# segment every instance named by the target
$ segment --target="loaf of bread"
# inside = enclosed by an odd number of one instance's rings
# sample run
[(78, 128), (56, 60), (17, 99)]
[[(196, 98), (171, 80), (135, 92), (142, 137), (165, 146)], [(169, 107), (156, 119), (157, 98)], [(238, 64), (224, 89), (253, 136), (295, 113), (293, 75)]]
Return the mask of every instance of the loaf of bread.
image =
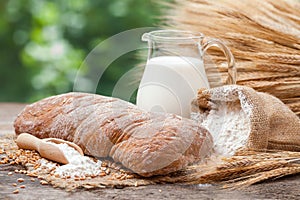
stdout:
[(213, 140), (210, 134), (207, 130), (191, 120), (183, 118), (179, 116), (171, 114), (148, 112), (139, 109), (134, 105), (128, 102), (115, 98), (92, 94), (74, 92), (46, 98), (25, 107), (23, 111), (19, 114), (14, 123), (15, 131), (17, 135), (21, 133), (26, 132), (40, 138), (54, 137), (74, 142), (82, 148), (85, 154), (97, 157), (111, 157), (115, 162), (119, 162), (128, 169), (143, 176), (149, 176), (167, 174), (181, 169), (192, 163), (200, 161), (211, 152)]

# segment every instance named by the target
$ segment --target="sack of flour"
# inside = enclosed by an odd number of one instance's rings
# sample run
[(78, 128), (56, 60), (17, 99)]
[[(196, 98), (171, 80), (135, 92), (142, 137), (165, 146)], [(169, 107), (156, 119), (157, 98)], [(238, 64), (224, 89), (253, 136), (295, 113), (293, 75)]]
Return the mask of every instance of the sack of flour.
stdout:
[(227, 85), (221, 87), (199, 90), (197, 98), (192, 101), (192, 119), (196, 120), (208, 129), (214, 137), (214, 148), (217, 153), (223, 155), (233, 155), (238, 150), (242, 149), (263, 150), (279, 150), (300, 151), (300, 119), (288, 107), (275, 97), (265, 93), (255, 91), (254, 89), (248, 87), (235, 85)]

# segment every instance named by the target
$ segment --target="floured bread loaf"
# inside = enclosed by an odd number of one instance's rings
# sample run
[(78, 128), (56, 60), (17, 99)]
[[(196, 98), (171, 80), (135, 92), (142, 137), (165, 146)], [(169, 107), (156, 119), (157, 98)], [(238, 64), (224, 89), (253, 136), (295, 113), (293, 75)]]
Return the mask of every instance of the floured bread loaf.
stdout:
[(55, 137), (70, 141), (75, 143), (83, 149), (85, 154), (100, 157), (112, 157), (116, 162), (120, 162), (126, 167), (143, 176), (148, 176), (165, 174), (179, 170), (192, 163), (199, 161), (205, 157), (211, 150), (213, 141), (211, 136), (207, 130), (191, 120), (172, 114), (146, 112), (139, 109), (134, 105), (119, 99), (92, 94), (82, 93), (69, 93), (47, 98), (27, 106), (17, 117), (14, 124), (16, 134), (26, 132), (41, 138)]

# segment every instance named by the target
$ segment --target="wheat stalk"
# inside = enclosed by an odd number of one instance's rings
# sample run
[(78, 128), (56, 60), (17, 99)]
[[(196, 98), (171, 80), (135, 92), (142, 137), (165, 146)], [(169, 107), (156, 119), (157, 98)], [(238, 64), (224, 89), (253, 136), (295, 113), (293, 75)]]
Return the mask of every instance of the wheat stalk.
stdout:
[[(231, 163), (228, 164), (228, 168), (224, 168), (224, 165), (220, 171), (217, 166), (217, 168), (214, 172), (210, 172), (203, 175), (201, 174), (199, 178), (196, 180), (191, 182), (194, 183), (205, 183), (220, 182), (233, 179), (242, 177), (246, 177), (250, 175), (266, 171), (268, 171), (286, 166), (290, 163), (286, 161), (279, 161), (281, 162), (275, 161), (266, 161), (262, 162), (256, 161), (257, 163), (253, 165), (249, 166), (239, 166), (232, 168), (232, 167)], [(248, 159), (247, 161), (249, 163), (250, 163)], [(254, 161), (253, 161), (254, 164), (256, 162)]]
[(260, 152), (248, 150), (241, 150), (235, 155), (231, 157), (219, 158), (221, 157), (213, 157), (209, 162), (191, 166), (180, 173), (172, 174), (168, 176), (158, 177), (151, 180), (158, 183), (164, 182), (171, 183), (177, 183), (179, 182), (189, 184), (216, 183), (223, 184), (223, 188), (236, 188), (248, 186), (272, 178), (277, 178), (288, 175), (300, 173), (300, 152), (282, 151), (276, 151)]
[(217, 167), (216, 169), (219, 170), (223, 170), (235, 168), (246, 167), (252, 165), (258, 161), (254, 160), (251, 160), (246, 158), (244, 159), (238, 160), (236, 161), (234, 160), (231, 162), (224, 163), (223, 165)]
[(293, 166), (291, 167), (286, 167), (274, 169), (267, 172), (263, 172), (253, 175), (246, 177), (243, 178), (247, 180), (237, 180), (237, 182), (231, 181), (234, 183), (224, 185), (223, 188), (239, 188), (251, 185), (255, 183), (256, 183), (273, 178), (278, 178), (289, 175), (293, 174), (300, 173), (300, 166)]

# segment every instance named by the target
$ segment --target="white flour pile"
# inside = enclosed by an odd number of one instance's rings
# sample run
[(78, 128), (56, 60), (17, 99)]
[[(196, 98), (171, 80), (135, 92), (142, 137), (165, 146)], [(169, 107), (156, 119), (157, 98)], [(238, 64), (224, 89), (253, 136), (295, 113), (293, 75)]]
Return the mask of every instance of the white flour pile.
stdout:
[(68, 177), (70, 176), (72, 178), (76, 177), (91, 176), (95, 176), (99, 174), (100, 174), (101, 170), (100, 170), (102, 162), (100, 161), (94, 162), (91, 158), (84, 156), (83, 156), (77, 151), (75, 149), (64, 143), (60, 143), (62, 144), (54, 144), (59, 147), (61, 151), (62, 151), (69, 162), (68, 164), (58, 167), (54, 172), (55, 176), (57, 173), (61, 177)]
[(246, 114), (241, 108), (240, 106), (234, 106), (230, 107), (225, 104), (219, 105), (215, 105), (213, 109), (204, 117), (200, 117), (199, 113), (192, 113), (191, 118), (199, 122), (200, 121), (203, 126), (208, 129), (212, 136), (214, 141), (214, 149), (216, 153), (221, 155), (228, 156), (234, 155), (234, 154), (239, 148), (244, 147), (247, 143), (248, 138), (250, 133), (250, 120)]
[(94, 177), (98, 175), (102, 172), (101, 167), (102, 162), (100, 161), (94, 162), (91, 158), (84, 156), (83, 156), (77, 151), (75, 149), (64, 143), (58, 144), (50, 142), (48, 142), (60, 148), (61, 152), (62, 151), (69, 162), (68, 164), (59, 166), (56, 164), (50, 162), (45, 159), (41, 159), (40, 162), (41, 166), (40, 167), (41, 169), (51, 171), (51, 174), (63, 178), (77, 178)]

